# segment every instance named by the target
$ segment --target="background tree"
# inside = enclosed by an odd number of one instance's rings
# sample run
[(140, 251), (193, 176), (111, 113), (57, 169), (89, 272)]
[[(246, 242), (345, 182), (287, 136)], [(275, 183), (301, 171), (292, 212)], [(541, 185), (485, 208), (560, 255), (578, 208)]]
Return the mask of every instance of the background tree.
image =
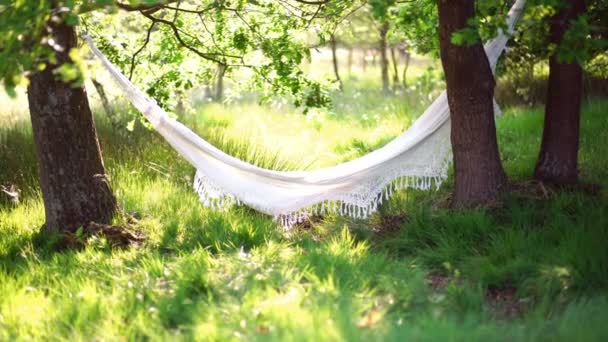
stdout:
[(408, 88), (408, 83), (407, 79), (408, 75), (408, 70), (410, 65), (411, 59), (411, 54), (409, 50), (409, 46), (406, 42), (399, 50), (399, 54), (403, 56), (404, 60), (402, 75), (401, 77), (403, 88), (406, 89)]
[(399, 62), (396, 50), (396, 47), (393, 43), (390, 47), (390, 51), (391, 61), (393, 68), (393, 90), (395, 90), (400, 86), (399, 71)]
[[(547, 98), (545, 108), (545, 123), (541, 148), (534, 175), (536, 179), (561, 183), (573, 183), (577, 181), (578, 175), (577, 167), (581, 101), (582, 95), (582, 68), (576, 61), (568, 62), (560, 59), (555, 53), (550, 59), (550, 69)], [(585, 11), (585, 0), (570, 0), (550, 19), (551, 30), (549, 44), (559, 45), (563, 40), (568, 27), (573, 25), (578, 17)]]
[(224, 97), (224, 78), (226, 70), (226, 66), (225, 65), (220, 63), (217, 67), (216, 77), (215, 90), (215, 100), (218, 101), (222, 101)]
[[(338, 41), (344, 45), (351, 47), (355, 47), (362, 52), (361, 67), (366, 70), (368, 62), (369, 52), (371, 52), (372, 58), (372, 64), (375, 65), (376, 55), (381, 53), (381, 44), (388, 46), (388, 28), (385, 34), (382, 31), (383, 22), (380, 22), (373, 12), (373, 7), (366, 3), (354, 7), (344, 21), (339, 22), (335, 31), (335, 35)], [(380, 67), (380, 79), (382, 88), (386, 89), (384, 80), (388, 80), (388, 59), (383, 61), (381, 56)], [(384, 73), (383, 65), (386, 65), (386, 73)]]
[(379, 32), (379, 47), (378, 47), (380, 54), (380, 65), (381, 71), (382, 89), (383, 93), (390, 93), (389, 68), (389, 62), (387, 54), (388, 44), (388, 40), (389, 22), (383, 22), (380, 27)]
[(373, 17), (378, 21), (379, 25), (378, 24), (379, 39), (378, 48), (380, 55), (381, 78), (382, 82), (382, 89), (384, 93), (388, 93), (390, 91), (389, 68), (389, 61), (387, 51), (389, 47), (388, 40), (389, 39), (388, 35), (390, 27), (390, 9), (395, 4), (395, 0), (370, 0), (370, 6), (372, 10)]
[[(407, 46), (405, 37), (396, 28), (392, 23), (396, 20), (395, 16), (396, 10), (401, 4), (393, 0), (373, 0), (360, 7), (355, 9), (345, 22), (341, 22), (336, 31), (336, 35), (339, 41), (350, 47), (356, 46), (365, 50), (369, 48), (372, 52), (374, 66), (378, 55), (379, 57), (381, 86), (384, 93), (390, 92), (391, 86), (390, 64), (392, 63), (393, 76), (392, 74), (393, 91), (400, 85), (398, 66), (399, 58), (395, 50), (399, 48), (402, 50)], [(366, 67), (366, 60), (367, 54), (364, 52), (362, 65), (365, 70)], [(409, 56), (403, 53), (401, 55)]]
[(436, 23), (438, 19), (437, 12), (437, 6), (435, 1), (427, 1), (409, 2), (405, 1), (403, 2), (397, 2), (391, 7), (392, 19), (394, 23), (393, 35), (394, 43), (399, 43), (398, 48), (405, 61), (403, 66), (402, 77), (403, 87), (407, 89), (408, 85), (407, 76), (412, 53), (430, 56), (432, 58), (437, 58), (439, 55), (439, 34)]
[[(593, 68), (595, 74), (602, 75), (602, 64), (593, 62), (602, 59), (597, 57), (607, 53), (606, 39), (608, 30), (603, 22), (608, 15), (608, 4), (604, 1), (577, 1), (529, 0), (523, 16), (518, 23), (519, 28), (510, 43), (509, 51), (498, 67), (498, 73), (502, 80), (501, 95), (506, 95), (512, 98), (519, 97), (528, 104), (546, 103), (545, 127), (539, 156), (534, 173), (536, 179), (558, 183), (570, 183), (578, 181), (577, 162), (579, 134), (580, 104), (584, 89), (582, 82), (585, 67)], [(590, 82), (602, 81), (593, 79), (593, 74), (589, 73), (587, 77)], [(484, 2), (487, 13), (492, 6)], [(545, 78), (544, 70), (549, 70), (549, 78)]]
[(598, 14), (608, 15), (608, 6), (604, 3), (591, 3), (591, 12), (586, 12), (587, 5), (585, 0), (569, 0), (558, 3), (554, 9), (556, 13), (549, 18), (550, 30), (548, 39), (549, 45), (553, 50), (550, 54), (548, 87), (545, 110), (545, 120), (541, 148), (534, 172), (534, 178), (539, 180), (562, 184), (574, 183), (578, 182), (578, 160), (579, 136), (583, 73), (582, 65), (596, 53), (605, 49), (605, 42), (601, 38), (602, 30), (606, 33), (606, 28), (594, 27), (593, 23), (601, 25)]
[(334, 74), (337, 82), (338, 82), (340, 91), (341, 90), (343, 90), (343, 83), (340, 76), (339, 67), (339, 63), (337, 53), (338, 44), (336, 36), (333, 32), (330, 35), (330, 46), (332, 54), (332, 62)]

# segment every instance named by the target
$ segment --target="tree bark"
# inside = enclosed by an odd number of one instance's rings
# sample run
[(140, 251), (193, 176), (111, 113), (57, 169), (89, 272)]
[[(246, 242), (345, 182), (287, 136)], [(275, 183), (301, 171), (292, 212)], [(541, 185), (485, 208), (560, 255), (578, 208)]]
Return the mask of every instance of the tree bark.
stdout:
[(455, 181), (452, 202), (453, 207), (474, 207), (491, 203), (497, 200), (500, 190), (506, 182), (506, 176), (502, 167), (498, 151), (493, 110), (493, 97), (495, 84), (491, 69), (481, 43), (470, 45), (455, 45), (451, 43), (451, 35), (467, 26), (467, 21), (475, 15), (474, 0), (438, 0), (440, 35), (440, 51), (442, 63), (446, 78), (448, 101), (451, 113), (451, 140), (453, 151)]
[(380, 30), (380, 40), (379, 44), (381, 69), (382, 85), (382, 89), (384, 93), (390, 93), (390, 87), (388, 69), (387, 44), (387, 35), (389, 27), (389, 22), (384, 22)]
[(337, 53), (337, 42), (336, 38), (334, 34), (331, 34), (330, 39), (330, 43), (332, 54), (332, 58), (333, 68), (336, 80), (339, 84), (339, 88), (341, 92), (343, 89), (343, 85), (339, 72), (339, 67)]
[(390, 48), (391, 58), (393, 66), (393, 90), (396, 91), (400, 84), (398, 66), (398, 62), (395, 51), (395, 47), (391, 46)]
[(49, 25), (55, 43), (64, 49), (60, 52), (55, 52), (57, 65), (50, 64), (42, 71), (34, 73), (30, 78), (28, 89), (28, 99), (39, 168), (40, 183), (44, 202), (46, 218), (45, 230), (57, 232), (74, 232), (77, 228), (85, 226), (91, 222), (110, 223), (118, 208), (106, 175), (92, 115), (84, 86), (78, 86), (58, 80), (53, 71), (63, 64), (71, 62), (68, 54), (71, 49), (77, 47), (77, 36), (73, 27), (60, 23)]
[[(546, 102), (544, 127), (540, 153), (535, 167), (534, 178), (543, 181), (561, 184), (569, 184), (578, 182), (578, 158), (580, 117), (582, 94), (582, 68), (577, 62), (569, 63), (559, 61), (558, 56), (554, 55), (550, 59), (550, 70)], [(568, 0), (565, 7), (550, 19), (550, 44), (560, 45), (571, 21), (575, 19), (586, 10), (585, 0)]]

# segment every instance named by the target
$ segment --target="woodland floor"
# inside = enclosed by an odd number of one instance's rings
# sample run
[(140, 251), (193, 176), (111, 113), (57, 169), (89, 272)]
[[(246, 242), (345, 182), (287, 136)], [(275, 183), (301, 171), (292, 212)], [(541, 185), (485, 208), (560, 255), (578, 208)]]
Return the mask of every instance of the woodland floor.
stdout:
[[(148, 237), (142, 245), (125, 249), (111, 248), (105, 239), (91, 239), (84, 250), (55, 252), (49, 237), (36, 235), (43, 221), (43, 208), (37, 184), (35, 156), (27, 118), (0, 117), (0, 185), (14, 185), (21, 191), (18, 205), (0, 193), (0, 340), (177, 340), (305, 340), (309, 341), (430, 340), (526, 340), (601, 341), (608, 335), (608, 100), (593, 100), (584, 103), (580, 163), (581, 180), (603, 186), (599, 193), (537, 191), (538, 185), (525, 183), (528, 190), (504, 196), (502, 206), (489, 210), (452, 211), (445, 208), (451, 186), (449, 182), (439, 192), (400, 192), (369, 221), (327, 217), (289, 231), (282, 230), (268, 217), (239, 206), (221, 213), (203, 209), (191, 188), (193, 170), (155, 134), (136, 123), (132, 131), (112, 128), (103, 113), (99, 113), (97, 123), (107, 168), (122, 207), (140, 218), (138, 226)], [(185, 121), (225, 150), (265, 166), (285, 169), (322, 166), (358, 156), (389, 141), (413, 119), (408, 113), (417, 113), (421, 106), (406, 106), (396, 97), (385, 101), (376, 118), (358, 115), (379, 96), (362, 94), (349, 111), (349, 101), (337, 99), (337, 113), (288, 114), (266, 113), (258, 105), (207, 105)], [(499, 146), (508, 175), (520, 184), (530, 176), (541, 140), (542, 108), (509, 108), (498, 121)]]

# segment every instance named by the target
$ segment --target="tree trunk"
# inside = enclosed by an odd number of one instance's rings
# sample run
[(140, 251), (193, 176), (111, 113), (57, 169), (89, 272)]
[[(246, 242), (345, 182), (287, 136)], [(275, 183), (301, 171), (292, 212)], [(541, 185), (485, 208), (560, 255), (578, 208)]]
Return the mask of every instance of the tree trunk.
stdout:
[(343, 89), (343, 84), (339, 74), (339, 69), (337, 53), (337, 41), (334, 34), (333, 33), (330, 37), (330, 43), (332, 54), (332, 58), (333, 68), (336, 80), (339, 84), (339, 88), (341, 92)]
[(375, 68), (377, 65), (377, 53), (376, 49), (371, 49), (372, 57), (371, 65)]
[[(545, 119), (542, 143), (534, 174), (534, 179), (561, 184), (576, 183), (578, 179), (578, 159), (580, 116), (582, 93), (582, 67), (575, 62), (571, 63), (560, 62), (555, 54), (550, 59), (550, 71), (545, 111)], [(560, 45), (570, 22), (576, 18), (585, 11), (585, 0), (570, 0), (565, 4), (569, 7), (560, 10), (550, 21), (551, 25), (550, 44)]]
[(91, 80), (100, 98), (103, 107), (114, 128), (117, 128), (121, 125), (108, 99), (104, 88), (102, 84), (98, 82), (94, 77)]
[(490, 66), (481, 43), (470, 45), (455, 45), (451, 43), (451, 34), (466, 27), (468, 21), (475, 13), (474, 0), (438, 0), (440, 35), (440, 50), (442, 63), (446, 78), (448, 100), (451, 113), (451, 139), (453, 151), (455, 181), (452, 202), (453, 207), (474, 207), (494, 202), (506, 181), (506, 176), (501, 164), (497, 144), (493, 107), (494, 81)]
[(116, 212), (117, 206), (106, 175), (92, 115), (84, 86), (78, 86), (58, 80), (52, 71), (64, 63), (70, 63), (69, 51), (77, 46), (77, 37), (74, 28), (63, 24), (51, 24), (52, 37), (57, 45), (63, 47), (63, 52), (55, 52), (58, 65), (47, 65), (45, 70), (37, 72), (31, 76), (28, 88), (28, 100), (39, 167), (40, 183), (45, 207), (46, 219), (45, 230), (55, 232), (66, 231), (71, 232), (92, 222), (109, 223)]
[(391, 58), (393, 66), (393, 90), (396, 91), (400, 84), (398, 66), (398, 62), (396, 56), (395, 49), (394, 45), (390, 47)]
[(218, 64), (217, 75), (215, 92), (215, 100), (218, 101), (222, 101), (223, 99), (224, 87), (224, 77), (226, 70), (226, 66), (222, 64)]
[(184, 102), (184, 95), (180, 94), (182, 93), (180, 92), (175, 95), (178, 97), (178, 101), (176, 106), (175, 108), (175, 112), (177, 115), (177, 116), (181, 118), (185, 113), (186, 115), (186, 106)]
[(380, 40), (379, 44), (381, 69), (382, 85), (382, 89), (384, 93), (390, 93), (390, 87), (388, 71), (388, 67), (387, 46), (387, 35), (389, 26), (388, 22), (384, 22), (380, 30)]
[(402, 80), (404, 89), (407, 89), (407, 73), (409, 68), (411, 56), (409, 52), (406, 50), (404, 51), (405, 61), (403, 71)]
[(349, 47), (348, 49), (347, 66), (348, 70), (348, 74), (351, 75), (352, 73), (353, 58), (354, 50), (353, 52), (353, 47)]

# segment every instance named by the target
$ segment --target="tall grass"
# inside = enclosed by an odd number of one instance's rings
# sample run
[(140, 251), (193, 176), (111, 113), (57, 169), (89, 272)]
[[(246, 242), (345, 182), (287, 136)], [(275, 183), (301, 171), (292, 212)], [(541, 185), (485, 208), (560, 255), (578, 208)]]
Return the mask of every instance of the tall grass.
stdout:
[[(306, 229), (282, 230), (268, 217), (241, 206), (218, 212), (203, 209), (191, 188), (193, 169), (153, 132), (136, 125), (132, 133), (115, 129), (101, 114), (96, 118), (103, 152), (114, 189), (124, 210), (141, 215), (140, 228), (149, 235), (145, 245), (124, 250), (112, 249), (104, 239), (92, 239), (83, 251), (54, 252), (37, 232), (45, 217), (37, 185), (35, 154), (26, 120), (0, 124), (0, 184), (15, 184), (23, 191), (21, 204), (16, 206), (4, 198), (0, 201), (0, 340), (322, 340), (332, 341), (395, 340), (601, 340), (608, 335), (608, 253), (604, 252), (608, 234), (608, 205), (606, 189), (597, 196), (566, 192), (544, 200), (509, 194), (502, 209), (453, 212), (443, 207), (450, 185), (435, 193), (413, 191), (400, 193), (368, 221), (327, 216)], [(264, 167), (279, 169), (315, 167), (353, 158), (385, 143), (410, 124), (415, 110), (404, 105), (385, 111), (372, 126), (346, 109), (335, 116), (324, 112), (317, 121), (299, 114), (253, 104), (209, 105), (182, 120), (223, 150)], [(526, 179), (531, 173), (539, 147), (543, 110), (512, 108), (498, 120), (499, 145), (507, 172), (514, 179)], [(581, 170), (582, 180), (607, 186), (608, 122), (605, 118), (607, 100), (586, 102), (582, 119)], [(370, 94), (362, 102), (380, 101)], [(326, 150), (311, 160), (302, 157)]]

